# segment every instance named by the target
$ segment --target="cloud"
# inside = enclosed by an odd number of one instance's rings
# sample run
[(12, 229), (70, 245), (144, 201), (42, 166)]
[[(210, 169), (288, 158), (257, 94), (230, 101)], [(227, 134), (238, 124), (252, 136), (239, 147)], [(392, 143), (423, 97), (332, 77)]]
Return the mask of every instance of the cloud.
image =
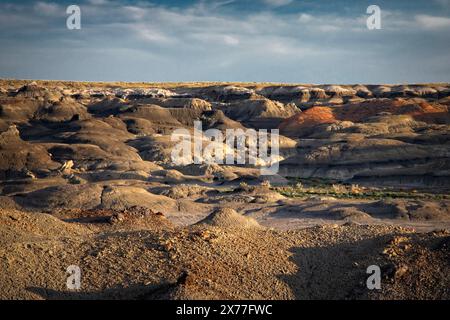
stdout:
[(352, 32), (357, 31), (366, 30), (366, 17), (362, 16), (349, 17), (341, 16), (329, 15), (331, 14), (314, 15), (303, 13), (298, 16), (297, 22), (304, 28), (310, 32), (317, 34), (318, 33), (326, 33), (342, 31), (343, 32)]
[(427, 29), (433, 29), (431, 30), (450, 28), (450, 18), (444, 17), (425, 15), (416, 15), (415, 19), (421, 26)]
[(141, 20), (146, 17), (146, 10), (142, 8), (135, 6), (124, 6), (123, 8), (124, 14), (133, 20)]
[(287, 5), (292, 3), (294, 1), (292, 0), (262, 0), (268, 5), (274, 7), (279, 7)]
[(212, 45), (216, 46), (219, 45), (234, 46), (238, 46), (240, 43), (239, 37), (227, 34), (220, 34), (208, 32), (203, 32), (199, 33), (195, 33), (188, 35), (189, 39), (198, 43), (202, 43), (202, 45)]
[(227, 6), (236, 2), (236, 0), (200, 0), (194, 6), (195, 9), (200, 12), (205, 13), (213, 12), (222, 7), (223, 7)]
[(450, 7), (450, 0), (433, 0), (437, 3), (443, 7), (447, 7), (446, 8)]
[(224, 38), (224, 42), (228, 45), (234, 46), (239, 45), (240, 42), (238, 38), (233, 36), (228, 35), (224, 35), (223, 40)]
[(39, 14), (48, 15), (50, 16), (59, 14), (60, 15), (65, 11), (61, 11), (61, 9), (57, 4), (51, 3), (41, 2), (37, 2), (34, 6), (34, 10)]
[(308, 23), (312, 21), (313, 20), (313, 16), (309, 14), (301, 13), (298, 19), (298, 21), (301, 23)]
[(107, 0), (88, 0), (87, 2), (92, 5), (103, 5), (108, 4), (109, 1)]
[(342, 30), (339, 26), (333, 25), (327, 25), (326, 24), (318, 26), (318, 30), (325, 32), (333, 32)]
[(149, 26), (139, 23), (141, 24), (133, 24), (128, 26), (129, 30), (133, 32), (138, 38), (146, 42), (150, 42), (150, 43), (163, 45), (172, 43), (174, 41), (169, 36), (159, 30), (157, 30)]
[[(156, 0), (152, 2), (119, 0), (87, 0), (79, 3), (82, 9), (82, 30), (75, 32), (67, 30), (64, 19), (57, 15), (61, 12), (65, 16), (65, 8), (50, 2), (36, 2), (30, 11), (26, 4), (0, 4), (0, 38), (2, 45), (0, 52), (0, 76), (20, 77), (34, 71), (37, 79), (54, 77), (87, 80), (130, 80), (134, 81), (155, 80), (216, 80), (331, 82), (363, 82), (375, 79), (386, 79), (380, 82), (398, 81), (398, 71), (403, 70), (420, 81), (424, 73), (414, 75), (412, 66), (425, 63), (430, 66), (430, 79), (433, 74), (431, 63), (435, 57), (448, 57), (450, 49), (448, 35), (436, 32), (437, 37), (423, 37), (431, 30), (446, 29), (449, 25), (449, 18), (439, 17), (439, 12), (428, 15), (420, 14), (420, 10), (411, 16), (410, 12), (382, 10), (383, 29), (378, 31), (367, 30), (365, 10), (336, 11), (319, 1), (315, 0), (313, 10), (299, 10), (295, 4), (282, 10), (277, 8), (292, 2), (287, 0), (236, 1), (232, 0), (198, 1), (191, 5), (171, 6), (165, 2)], [(369, 61), (378, 66), (369, 72), (365, 69)], [(448, 67), (441, 70), (441, 78), (449, 74)], [(28, 64), (21, 67), (18, 56)], [(420, 41), (429, 41), (419, 46)]]

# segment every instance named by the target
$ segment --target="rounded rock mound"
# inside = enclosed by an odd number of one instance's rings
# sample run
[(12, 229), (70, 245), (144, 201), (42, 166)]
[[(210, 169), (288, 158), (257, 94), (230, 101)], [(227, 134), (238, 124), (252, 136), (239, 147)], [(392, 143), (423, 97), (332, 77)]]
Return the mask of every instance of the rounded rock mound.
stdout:
[(228, 228), (251, 229), (260, 229), (262, 228), (257, 221), (252, 218), (244, 216), (240, 214), (233, 209), (229, 208), (219, 208), (212, 213), (204, 219), (197, 223), (196, 225), (207, 225), (222, 228)]

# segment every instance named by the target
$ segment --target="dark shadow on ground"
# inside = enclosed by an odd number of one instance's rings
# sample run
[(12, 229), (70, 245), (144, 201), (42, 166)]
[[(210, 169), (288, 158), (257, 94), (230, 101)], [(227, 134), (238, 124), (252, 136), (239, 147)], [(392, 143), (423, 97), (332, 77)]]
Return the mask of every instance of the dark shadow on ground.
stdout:
[(370, 265), (377, 265), (382, 268), (388, 263), (381, 254), (382, 248), (391, 236), (387, 235), (383, 236), (350, 243), (344, 243), (336, 245), (310, 248), (294, 247), (289, 251), (293, 254), (291, 260), (297, 265), (298, 269), (297, 273), (293, 275), (279, 275), (280, 279), (289, 285), (294, 294), (296, 299), (305, 300), (326, 299), (324, 300), (369, 299), (370, 290), (367, 287), (366, 282), (369, 275), (365, 272)]
[(47, 300), (152, 300), (167, 299), (169, 296), (171, 291), (176, 289), (177, 285), (176, 283), (171, 283), (167, 282), (156, 285), (133, 285), (125, 288), (120, 286), (117, 286), (99, 291), (61, 291), (39, 287), (28, 287), (27, 290)]

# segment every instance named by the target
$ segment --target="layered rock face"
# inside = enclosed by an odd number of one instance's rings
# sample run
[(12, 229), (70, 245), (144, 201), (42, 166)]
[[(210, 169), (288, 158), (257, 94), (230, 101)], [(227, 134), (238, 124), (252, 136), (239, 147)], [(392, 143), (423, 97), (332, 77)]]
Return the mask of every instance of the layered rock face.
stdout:
[[(236, 84), (158, 84), (35, 82), (1, 80), (0, 86), (0, 299), (365, 299), (449, 299), (450, 276), (449, 253), (450, 232), (442, 229), (450, 227), (449, 175), (450, 139), (450, 85), (369, 86)], [(279, 129), (279, 173), (271, 176), (262, 176), (259, 164), (176, 163), (170, 158), (175, 144), (172, 134), (178, 128), (186, 136), (193, 132), (197, 120), (201, 122), (203, 130), (218, 129), (223, 134), (229, 129)], [(376, 264), (383, 270), (383, 290), (366, 289), (367, 267)], [(82, 290), (67, 291), (67, 266), (75, 264), (82, 268)], [(247, 146), (226, 145), (234, 153)], [(204, 146), (211, 142), (204, 135), (200, 143)]]
[[(111, 177), (148, 179), (150, 175), (163, 179), (186, 179), (170, 163), (170, 152), (173, 145), (169, 136), (177, 127), (192, 130), (194, 121), (202, 121), (204, 129), (215, 128), (222, 130), (237, 128), (279, 129), (281, 152), (280, 175), (285, 177), (320, 178), (349, 182), (383, 184), (396, 186), (449, 187), (450, 86), (446, 84), (420, 85), (320, 85), (199, 84), (161, 85), (123, 85), (86, 83), (2, 81), (0, 100), (0, 154), (0, 176), (2, 180), (54, 177), (59, 174), (59, 168), (69, 161), (73, 161), (72, 174), (78, 177), (76, 181), (99, 181), (99, 171), (108, 172)], [(249, 174), (235, 168), (218, 178), (238, 179)]]
[(280, 123), (281, 134), (299, 138), (298, 154), (284, 161), (282, 165), (284, 175), (304, 177), (316, 177), (348, 181), (353, 181), (391, 185), (420, 186), (448, 186), (449, 164), (448, 159), (450, 152), (449, 144), (450, 120), (448, 105), (445, 100), (395, 98), (390, 100), (385, 98), (367, 100), (363, 102), (351, 103), (330, 107), (312, 107)]

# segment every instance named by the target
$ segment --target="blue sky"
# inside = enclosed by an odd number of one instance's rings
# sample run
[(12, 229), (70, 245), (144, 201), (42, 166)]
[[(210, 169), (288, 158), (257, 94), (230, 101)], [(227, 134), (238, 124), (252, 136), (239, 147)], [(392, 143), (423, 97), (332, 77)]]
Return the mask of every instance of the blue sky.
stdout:
[[(239, 81), (313, 83), (395, 83), (450, 82), (450, 0), (421, 0), (417, 1), (395, 0), (384, 1), (314, 0), (200, 0), (132, 1), (128, 0), (16, 1), (0, 0), (0, 78), (80, 80), (85, 81)], [(66, 6), (77, 3), (81, 9), (82, 30), (67, 30), (66, 25)], [(382, 30), (368, 30), (366, 26), (366, 8), (372, 4), (379, 5), (382, 13)]]

